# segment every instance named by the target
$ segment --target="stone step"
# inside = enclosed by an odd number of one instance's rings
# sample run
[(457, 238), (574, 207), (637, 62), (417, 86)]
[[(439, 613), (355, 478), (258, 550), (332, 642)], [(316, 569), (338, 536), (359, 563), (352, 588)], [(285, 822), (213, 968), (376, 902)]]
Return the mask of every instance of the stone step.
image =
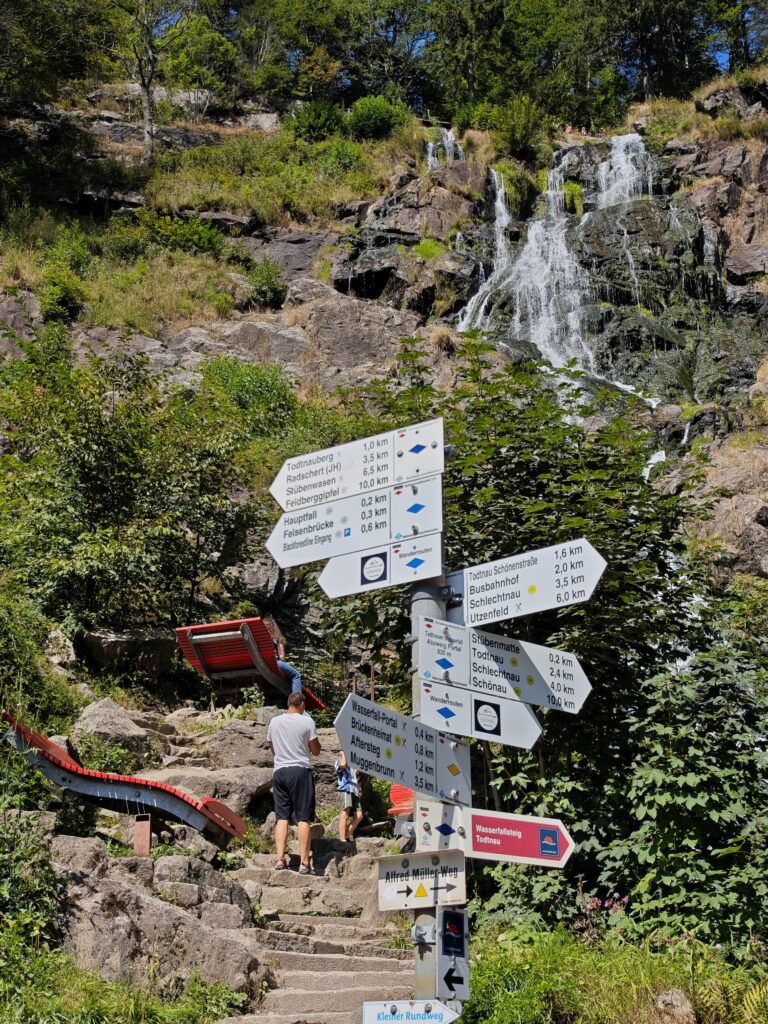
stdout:
[(308, 915), (280, 915), (279, 919), (269, 922), (269, 930), (302, 935), (319, 937), (332, 941), (354, 941), (368, 942), (373, 941), (386, 946), (388, 934), (380, 929), (360, 924), (356, 919), (348, 920), (330, 917), (312, 917)]
[[(279, 987), (273, 991), (291, 990), (295, 989), (309, 991), (314, 990), (318, 992), (336, 991), (340, 989), (359, 989), (365, 992), (382, 987), (382, 975), (377, 971), (364, 971), (346, 972), (342, 979), (337, 974), (319, 974), (314, 971), (290, 971), (283, 975)], [(413, 983), (414, 977), (412, 969), (393, 976), (390, 988), (394, 985), (401, 989)], [(363, 1001), (368, 999), (367, 993)]]
[(353, 938), (343, 942), (336, 942), (323, 938), (261, 928), (259, 929), (216, 929), (219, 933), (256, 951), (260, 951), (261, 957), (270, 951), (281, 953), (329, 954), (400, 962), (412, 959), (412, 950), (390, 949), (383, 945), (377, 945), (372, 942), (362, 942)]
[(290, 971), (310, 971), (318, 974), (325, 973), (334, 973), (338, 979), (346, 977), (347, 973), (358, 971), (375, 971), (388, 976), (402, 974), (412, 969), (413, 955), (410, 951), (387, 951), (408, 953), (409, 964), (400, 959), (379, 955), (382, 951), (377, 949), (369, 955), (350, 953), (336, 953), (332, 954), (273, 950), (251, 943), (250, 939), (258, 930), (244, 930), (234, 931), (217, 929), (217, 934), (233, 939), (237, 935), (237, 941), (244, 945), (262, 962), (270, 966), (280, 974), (286, 974)]
[(339, 987), (332, 991), (324, 991), (320, 1000), (316, 989), (277, 989), (266, 992), (261, 1005), (265, 1011), (310, 1013), (321, 1002), (324, 1011), (361, 1011), (365, 1001), (404, 1000), (412, 998), (413, 986), (401, 983), (383, 984), (380, 977), (378, 984), (365, 990), (347, 988), (346, 979), (339, 978)]

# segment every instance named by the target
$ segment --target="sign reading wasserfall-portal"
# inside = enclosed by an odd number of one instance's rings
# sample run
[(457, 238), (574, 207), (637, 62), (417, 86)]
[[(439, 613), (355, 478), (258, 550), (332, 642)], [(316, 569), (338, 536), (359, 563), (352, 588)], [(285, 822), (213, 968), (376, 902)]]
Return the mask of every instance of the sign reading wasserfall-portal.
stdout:
[(447, 612), (447, 620), (472, 627), (583, 602), (590, 598), (607, 564), (605, 560), (584, 537), (491, 562), (446, 575), (446, 580), (463, 602)]
[(435, 419), (362, 439), (332, 448), (313, 452), (286, 460), (270, 488), (272, 494), (283, 509), (289, 511), (361, 494), (395, 484), (411, 481), (442, 473), (444, 468), (443, 419)]
[(442, 531), (442, 477), (435, 476), (420, 481), (386, 488), (283, 514), (268, 539), (266, 546), (279, 566), (286, 568), (369, 548), (374, 544), (382, 545)]
[(470, 752), (467, 745), (453, 737), (366, 699), (350, 693), (334, 722), (346, 759), (352, 767), (390, 782), (399, 784), (436, 799), (459, 804), (469, 804), (471, 799)]

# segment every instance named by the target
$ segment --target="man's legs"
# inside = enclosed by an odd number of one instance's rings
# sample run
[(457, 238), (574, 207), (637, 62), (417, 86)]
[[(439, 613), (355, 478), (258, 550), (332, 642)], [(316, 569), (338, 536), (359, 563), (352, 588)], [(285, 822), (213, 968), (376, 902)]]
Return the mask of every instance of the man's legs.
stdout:
[[(301, 864), (309, 865), (310, 861), (311, 825), (309, 821), (298, 821), (297, 826), (300, 857)], [(286, 823), (286, 832), (287, 830), (287, 821)]]
[(288, 826), (289, 824), (287, 819), (277, 819), (275, 827), (275, 840), (277, 859), (284, 859), (288, 833)]
[(359, 806), (356, 810), (349, 826), (349, 830), (346, 838), (351, 842), (354, 838), (354, 834), (364, 817), (362, 809)]

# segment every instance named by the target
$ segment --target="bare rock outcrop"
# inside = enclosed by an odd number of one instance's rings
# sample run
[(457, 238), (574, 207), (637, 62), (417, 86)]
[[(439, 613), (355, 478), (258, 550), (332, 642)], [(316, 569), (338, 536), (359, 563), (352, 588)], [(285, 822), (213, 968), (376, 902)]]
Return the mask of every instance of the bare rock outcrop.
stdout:
[(272, 769), (271, 765), (263, 768), (246, 767), (224, 768), (212, 771), (204, 768), (182, 766), (169, 768), (155, 769), (138, 773), (140, 777), (164, 783), (200, 797), (214, 797), (222, 801), (236, 813), (247, 812), (257, 798), (271, 790)]
[(74, 724), (72, 731), (75, 737), (84, 734), (98, 737), (106, 743), (113, 745), (119, 745), (144, 756), (150, 749), (150, 736), (148, 731), (135, 723), (127, 711), (110, 698), (105, 698), (87, 706)]

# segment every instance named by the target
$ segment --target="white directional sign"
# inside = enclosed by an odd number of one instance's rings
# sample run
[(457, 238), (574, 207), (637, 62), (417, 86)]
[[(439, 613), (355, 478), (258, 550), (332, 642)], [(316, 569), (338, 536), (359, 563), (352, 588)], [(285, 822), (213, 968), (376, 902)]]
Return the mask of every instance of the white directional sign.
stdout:
[(452, 999), (465, 1000), (469, 998), (470, 991), (469, 980), (469, 923), (466, 909), (439, 907), (437, 914), (437, 953), (436, 968), (437, 994), (440, 999)]
[(317, 580), (328, 597), (335, 598), (442, 576), (442, 534), (437, 533), (413, 540), (402, 541), (331, 558)]
[(334, 721), (341, 745), (351, 766), (365, 773), (399, 784), (436, 799), (470, 805), (471, 799), (470, 749), (456, 738), (366, 699), (350, 693)]
[(393, 485), (442, 473), (444, 469), (443, 420), (435, 419), (286, 460), (270, 488), (272, 494), (283, 509), (289, 511), (329, 502)]
[(473, 626), (514, 618), (582, 602), (590, 598), (607, 564), (585, 537), (462, 570), (448, 575), (446, 581), (462, 599), (462, 604), (448, 611), (447, 617), (451, 622)]
[(576, 845), (561, 820), (556, 819), (511, 814), (468, 807), (460, 807), (418, 799), (415, 810), (414, 825), (417, 850), (441, 852), (456, 850), (471, 858), (561, 868), (567, 863)]
[(461, 1014), (436, 999), (426, 1000), (373, 1002), (363, 1003), (362, 1024), (415, 1024), (426, 1021), (435, 1024), (452, 1024)]
[[(443, 620), (421, 617), (419, 634), (419, 673), (423, 680), (468, 689), (478, 695), (516, 701), (578, 714), (592, 687), (577, 658), (568, 652), (454, 624)], [(447, 720), (452, 716), (446, 712), (443, 716)]]
[(440, 728), (455, 735), (529, 749), (536, 743), (542, 732), (542, 727), (531, 707), (522, 702), (476, 694), (467, 688), (437, 683), (421, 679), (421, 719), (425, 724)]
[(454, 906), (466, 903), (466, 886), (465, 857), (461, 851), (455, 849), (437, 853), (412, 853), (378, 858), (378, 903), (380, 911), (417, 910), (431, 909), (436, 906)]
[(368, 549), (372, 546), (410, 539), (442, 530), (442, 477), (434, 476), (417, 482), (394, 486), (283, 514), (268, 539), (266, 546), (279, 566), (286, 568), (325, 558)]

